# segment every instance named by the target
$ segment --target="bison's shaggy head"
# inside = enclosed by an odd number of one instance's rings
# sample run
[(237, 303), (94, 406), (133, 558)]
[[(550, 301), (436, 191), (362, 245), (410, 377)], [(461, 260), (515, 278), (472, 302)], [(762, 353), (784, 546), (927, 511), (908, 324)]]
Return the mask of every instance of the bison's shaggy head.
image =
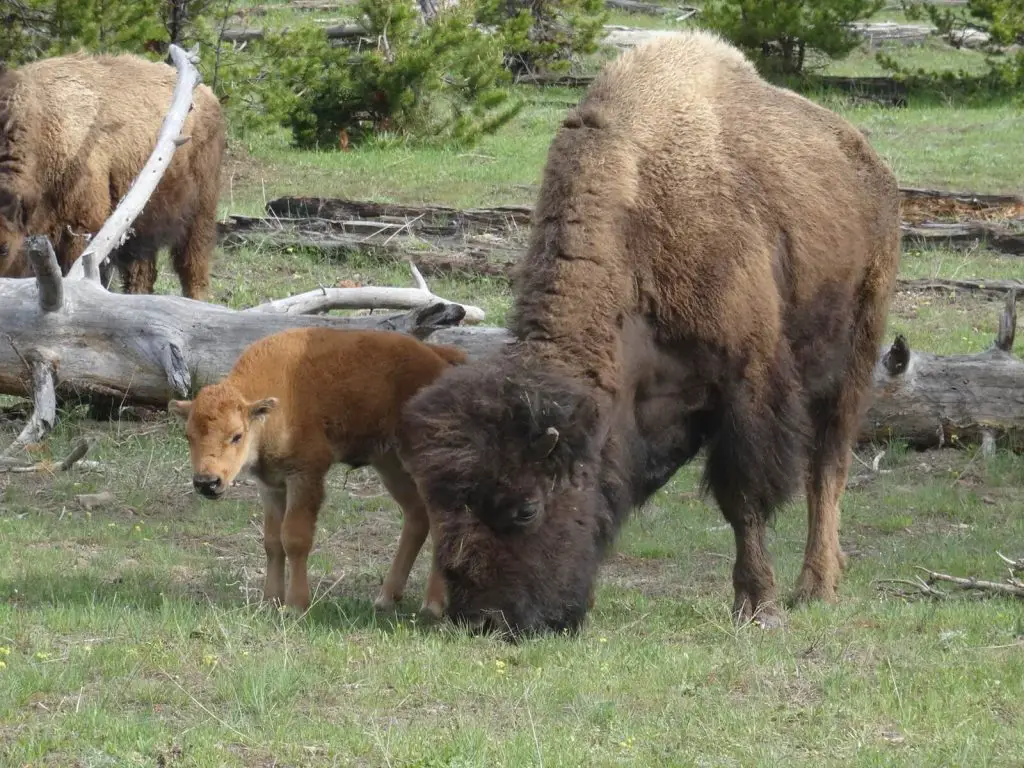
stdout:
[(277, 398), (269, 398), (250, 403), (233, 387), (224, 383), (204, 387), (193, 401), (170, 401), (168, 409), (184, 421), (193, 472), (193, 485), (197, 492), (208, 498), (219, 498), (240, 472), (257, 462), (257, 442), (255, 433), (266, 417), (277, 405)]
[(484, 362), (454, 370), (408, 402), (399, 433), (401, 456), (424, 494), (438, 533), (437, 557), (448, 587), (448, 616), (456, 622), (515, 635), (536, 630), (576, 630), (586, 613), (603, 548), (614, 522), (598, 478), (600, 459), (598, 407), (584, 384), (537, 366), (504, 362)]

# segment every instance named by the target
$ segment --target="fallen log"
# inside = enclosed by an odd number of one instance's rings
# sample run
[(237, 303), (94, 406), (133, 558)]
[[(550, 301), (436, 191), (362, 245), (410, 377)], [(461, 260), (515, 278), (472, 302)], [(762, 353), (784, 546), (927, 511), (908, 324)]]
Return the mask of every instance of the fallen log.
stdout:
[(959, 292), (963, 292), (993, 296), (1004, 296), (1011, 291), (1024, 292), (1024, 281), (1014, 280), (956, 279), (930, 278), (916, 278), (912, 279), (897, 279), (897, 290), (904, 291), (938, 293), (948, 294)]
[(861, 440), (876, 441), (903, 440), (917, 448), (993, 444), (996, 439), (1006, 438), (1016, 450), (1024, 436), (1024, 363), (1012, 353), (1016, 324), (1016, 289), (1008, 293), (994, 346), (980, 354), (941, 356), (912, 350), (904, 336), (899, 335), (880, 360), (875, 371), (875, 397), (862, 425)]
[(682, 20), (698, 14), (699, 9), (691, 6), (679, 6), (675, 7), (643, 2), (636, 0), (604, 0), (607, 8), (628, 12), (656, 16), (662, 15), (675, 16), (677, 20)]
[(1001, 253), (1018, 256), (1024, 255), (1024, 232), (1015, 231), (1007, 227), (986, 222), (962, 222), (958, 223), (927, 222), (915, 225), (901, 225), (903, 246), (937, 245), (972, 248), (982, 246)]
[[(49, 376), (57, 396), (79, 397), (90, 394), (117, 398), (127, 404), (163, 405), (171, 397), (185, 397), (202, 385), (223, 377), (247, 343), (287, 327), (315, 325), (390, 329), (410, 333), (431, 343), (455, 344), (474, 358), (489, 354), (512, 339), (505, 329), (497, 327), (452, 327), (465, 316), (461, 306), (440, 303), (404, 315), (339, 319), (232, 310), (175, 296), (127, 295), (110, 293), (91, 280), (64, 280), (61, 288), (65, 301), (54, 310), (44, 310), (41, 298), (55, 292), (36, 285), (32, 280), (0, 280), (0, 321), (6, 343), (0, 342), (0, 393), (27, 395)], [(1018, 445), (1024, 426), (1024, 363), (1010, 353), (1014, 337), (1016, 291), (1010, 292), (995, 349), (976, 355), (940, 356), (911, 350), (901, 335), (881, 358), (875, 372), (875, 395), (861, 427), (860, 441), (883, 442), (897, 439), (919, 448), (988, 443), (1003, 437)], [(35, 359), (42, 363), (47, 373), (25, 378)], [(51, 411), (41, 407), (44, 421)]]
[(360, 201), (336, 198), (296, 197), (282, 197), (267, 202), (266, 209), (270, 216), (282, 219), (305, 219), (314, 218), (332, 221), (363, 220), (372, 219), (395, 223), (419, 232), (433, 231), (437, 234), (453, 234), (466, 230), (502, 233), (517, 227), (529, 225), (532, 209), (530, 205), (511, 205), (486, 208), (460, 209), (439, 205), (424, 205), (416, 206), (368, 201)]
[[(354, 250), (376, 250), (404, 260), (413, 255), (429, 274), (436, 274), (433, 261), (455, 267), (460, 260), (470, 272), (475, 264), (481, 274), (499, 274), (506, 271), (523, 253), (525, 228), (529, 225), (528, 213), (517, 214), (510, 220), (501, 221), (498, 213), (482, 208), (472, 212), (476, 220), (453, 213), (444, 219), (429, 218), (429, 210), (409, 207), (406, 219), (399, 215), (382, 215), (379, 219), (263, 218), (235, 216), (218, 224), (218, 237), (224, 248), (246, 247), (307, 248), (326, 253), (344, 253)], [(993, 222), (965, 221), (956, 223), (928, 222), (902, 225), (902, 246), (915, 249), (940, 246), (955, 249), (972, 249), (980, 246), (1009, 255), (1024, 255), (1024, 233)]]
[[(376, 219), (404, 224), (418, 231), (426, 231), (432, 227), (449, 227), (444, 234), (465, 230), (501, 232), (530, 224), (533, 206), (525, 204), (466, 209), (433, 204), (414, 205), (334, 198), (285, 196), (271, 200), (266, 205), (267, 215), (281, 219), (321, 219), (335, 221), (355, 219)], [(901, 187), (899, 191), (903, 206), (916, 206), (944, 204), (952, 208), (982, 212), (993, 210), (1007, 211), (1009, 219), (1019, 211), (1024, 216), (1024, 197), (1010, 194), (993, 194), (908, 187)], [(262, 222), (266, 220), (253, 218), (252, 222)], [(247, 217), (232, 217), (241, 221)]]
[[(413, 309), (446, 301), (431, 292), (419, 270), (410, 262), (416, 288), (401, 288), (370, 286), (351, 288), (324, 288), (304, 294), (279, 299), (255, 306), (245, 311), (291, 315), (305, 315), (325, 313), (334, 310), (357, 309), (394, 309), (398, 308)], [(462, 305), (463, 321), (469, 324), (481, 323), (485, 316), (484, 310), (470, 305)]]
[[(36, 279), (0, 279), (0, 393), (23, 396), (46, 391), (46, 400), (35, 399), (41, 420), (51, 427), (55, 408), (49, 406), (51, 392), (66, 398), (87, 397), (91, 394), (122, 399), (125, 403), (164, 405), (170, 396), (186, 397), (194, 390), (225, 375), (245, 346), (269, 334), (294, 327), (325, 327), (396, 330), (424, 338), (436, 329), (463, 321), (465, 308), (440, 300), (403, 314), (333, 317), (288, 314), (270, 311), (241, 311), (175, 296), (111, 293), (91, 279), (60, 278), (41, 272)], [(37, 257), (45, 238), (33, 238), (28, 250), (34, 264)], [(64, 300), (56, 305), (47, 298), (59, 293)], [(45, 428), (33, 427), (32, 436), (36, 441)]]
[(926, 201), (945, 201), (976, 210), (1014, 206), (1024, 207), (1024, 198), (1019, 195), (1007, 194), (990, 194), (970, 192), (960, 192), (920, 188), (900, 187), (900, 193), (902, 202)]

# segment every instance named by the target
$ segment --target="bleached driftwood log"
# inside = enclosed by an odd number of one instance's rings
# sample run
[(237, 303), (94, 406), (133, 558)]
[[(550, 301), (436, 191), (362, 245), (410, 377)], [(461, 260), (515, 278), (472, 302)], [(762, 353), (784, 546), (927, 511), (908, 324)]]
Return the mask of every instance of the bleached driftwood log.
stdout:
[(1018, 447), (1024, 434), (1024, 362), (1012, 354), (1016, 324), (1016, 290), (1010, 289), (995, 341), (989, 350), (978, 354), (942, 356), (912, 350), (904, 337), (899, 335), (881, 358), (875, 370), (875, 400), (862, 426), (861, 438), (867, 440), (901, 439), (918, 448), (970, 445), (994, 446), (996, 438), (1006, 437)]
[(195, 65), (198, 61), (198, 49), (188, 52), (171, 43), (169, 53), (178, 75), (169, 110), (161, 126), (154, 150), (122, 200), (100, 230), (92, 238), (80, 257), (69, 270), (69, 277), (84, 277), (98, 281), (100, 277), (100, 270), (108, 260), (110, 253), (124, 242), (134, 221), (142, 212), (171, 162), (176, 148), (190, 141), (190, 137), (181, 136), (181, 132), (193, 102), (193, 92), (203, 79)]
[[(253, 307), (245, 311), (292, 315), (317, 314), (340, 309), (415, 309), (438, 302), (449, 303), (432, 293), (422, 275), (415, 265), (409, 262), (417, 288), (382, 287), (372, 286), (349, 288), (324, 288), (298, 295), (272, 301)], [(475, 324), (482, 322), (486, 314), (481, 308), (470, 305), (460, 305), (464, 311), (464, 323)]]
[[(339, 318), (236, 310), (175, 296), (110, 293), (94, 280), (64, 279), (43, 273), (36, 279), (0, 279), (0, 394), (31, 395), (36, 388), (25, 376), (31, 368), (33, 380), (39, 380), (46, 360), (55, 383), (50, 387), (63, 397), (94, 393), (123, 399), (127, 402), (164, 405), (170, 396), (186, 397), (193, 389), (225, 375), (245, 346), (262, 337), (288, 328), (311, 326), (396, 330), (422, 336), (440, 327), (460, 322), (466, 313), (460, 305), (438, 301), (404, 314)], [(51, 299), (56, 294), (64, 299), (58, 304)]]

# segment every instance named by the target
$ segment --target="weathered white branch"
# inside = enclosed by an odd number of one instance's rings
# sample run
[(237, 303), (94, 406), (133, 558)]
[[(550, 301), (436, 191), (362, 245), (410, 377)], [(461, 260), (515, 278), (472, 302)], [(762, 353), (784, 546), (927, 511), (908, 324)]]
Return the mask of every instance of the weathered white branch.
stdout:
[(32, 348), (22, 357), (29, 367), (34, 405), (34, 411), (29, 421), (15, 440), (2, 455), (7, 457), (24, 446), (38, 442), (52, 429), (56, 422), (56, 387), (55, 376), (58, 365), (58, 358), (53, 352), (44, 348)]
[(25, 250), (35, 273), (38, 288), (39, 306), (43, 313), (49, 313), (56, 312), (63, 308), (64, 301), (63, 294), (63, 284), (60, 267), (54, 250), (48, 238), (44, 236), (35, 235), (25, 239)]
[(201, 75), (194, 65), (198, 62), (198, 51), (187, 52), (173, 43), (169, 48), (171, 59), (178, 71), (178, 77), (172, 97), (171, 107), (162, 124), (154, 150), (127, 193), (69, 271), (68, 277), (99, 282), (99, 266), (106, 262), (111, 252), (125, 242), (131, 226), (144, 209), (170, 163), (176, 148), (187, 141), (181, 132), (192, 105), (194, 88), (201, 82)]
[(410, 263), (417, 288), (382, 287), (372, 286), (349, 288), (324, 288), (258, 305), (245, 311), (251, 312), (293, 315), (316, 314), (341, 309), (415, 309), (439, 302), (460, 306), (465, 311), (464, 322), (468, 324), (478, 324), (484, 320), (485, 312), (480, 307), (459, 304), (437, 296), (430, 291), (424, 278), (415, 265)]

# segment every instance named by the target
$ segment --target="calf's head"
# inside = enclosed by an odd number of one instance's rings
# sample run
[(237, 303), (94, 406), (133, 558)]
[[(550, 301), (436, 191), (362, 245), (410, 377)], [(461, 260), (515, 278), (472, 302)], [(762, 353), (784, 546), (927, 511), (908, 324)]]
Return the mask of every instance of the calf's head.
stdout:
[(241, 471), (257, 460), (257, 433), (266, 416), (277, 406), (278, 400), (274, 397), (249, 402), (233, 387), (223, 384), (207, 386), (191, 401), (171, 400), (168, 406), (169, 411), (184, 421), (193, 472), (193, 484), (196, 491), (207, 498), (218, 499)]
[(442, 380), (424, 389), (406, 404), (399, 432), (400, 455), (424, 495), (438, 533), (437, 556), (448, 590), (447, 615), (455, 622), (512, 636), (546, 630), (576, 630), (586, 614), (604, 545), (614, 523), (599, 481), (598, 408), (588, 389), (579, 382), (541, 367), (503, 362), (482, 362), (449, 372)]

